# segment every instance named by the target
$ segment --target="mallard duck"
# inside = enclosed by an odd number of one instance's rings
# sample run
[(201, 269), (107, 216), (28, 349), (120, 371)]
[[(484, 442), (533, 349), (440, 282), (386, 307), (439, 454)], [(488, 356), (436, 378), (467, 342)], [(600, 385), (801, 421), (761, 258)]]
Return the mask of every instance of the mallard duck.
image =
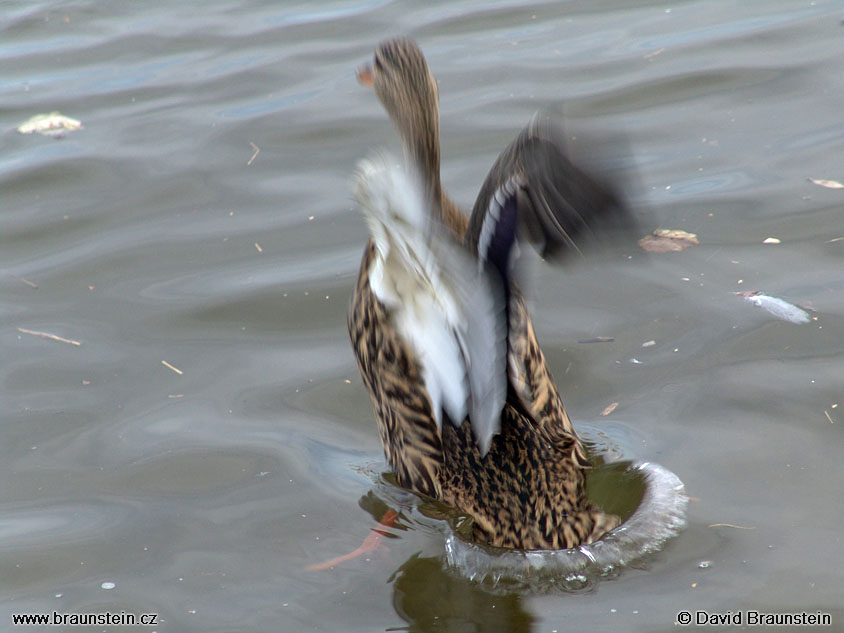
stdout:
[(590, 466), (542, 353), (513, 271), (519, 235), (529, 238), (543, 255), (577, 251), (583, 241), (607, 227), (627, 223), (626, 209), (612, 189), (574, 165), (565, 155), (562, 135), (546, 115), (537, 115), (491, 167), (469, 218), (461, 212), (440, 186), (438, 86), (417, 44), (407, 39), (392, 39), (377, 46), (373, 62), (357, 71), (360, 82), (371, 85), (399, 132), (405, 154), (403, 166), (383, 154), (362, 162), (357, 175), (355, 196), (373, 235), (366, 246), (348, 317), (349, 332), (363, 381), (372, 399), (385, 455), (399, 485), (471, 515), (474, 540), (491, 546), (518, 549), (564, 549), (594, 541), (619, 524), (619, 518), (605, 513), (585, 498), (585, 472)]

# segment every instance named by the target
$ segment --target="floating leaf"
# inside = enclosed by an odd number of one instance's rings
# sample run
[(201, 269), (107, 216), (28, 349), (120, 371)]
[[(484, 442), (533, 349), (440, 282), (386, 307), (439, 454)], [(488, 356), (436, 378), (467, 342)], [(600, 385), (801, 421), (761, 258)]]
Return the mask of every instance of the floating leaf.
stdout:
[(699, 244), (696, 234), (691, 233), (684, 230), (676, 229), (656, 229), (653, 234), (658, 237), (661, 237), (675, 239), (686, 240), (694, 244)]
[(809, 181), (817, 185), (828, 188), (837, 189), (844, 189), (844, 185), (840, 182), (832, 180), (822, 179), (817, 179), (809, 178)]
[(758, 291), (737, 292), (736, 294), (751, 303), (766, 310), (775, 317), (792, 323), (801, 324), (809, 323), (812, 317), (804, 310), (782, 299), (765, 294)]
[(22, 124), (17, 129), (18, 132), (24, 134), (38, 133), (47, 136), (58, 137), (63, 135), (68, 132), (83, 129), (81, 122), (63, 115), (57, 111), (46, 114), (39, 114), (32, 117)]
[(640, 247), (649, 252), (672, 252), (681, 251), (693, 245), (698, 245), (699, 241), (696, 235), (680, 229), (657, 229), (650, 235), (646, 236), (639, 240)]

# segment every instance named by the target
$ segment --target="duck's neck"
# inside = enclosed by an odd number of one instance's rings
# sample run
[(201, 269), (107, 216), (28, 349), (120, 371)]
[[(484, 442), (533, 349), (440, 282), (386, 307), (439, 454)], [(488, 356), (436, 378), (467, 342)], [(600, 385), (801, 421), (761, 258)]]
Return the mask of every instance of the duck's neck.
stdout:
[(438, 118), (436, 113), (428, 113), (427, 115), (405, 121), (397, 121), (403, 143), (406, 159), (417, 167), (423, 180), (425, 191), (437, 207), (441, 196)]
[(442, 222), (452, 230), (461, 240), (465, 232), (467, 224), (467, 219), (458, 208), (443, 191), (440, 178), (440, 144), (437, 112), (429, 112), (424, 118), (398, 126), (400, 130), (406, 157), (418, 166), (423, 180), (423, 186), (432, 208)]

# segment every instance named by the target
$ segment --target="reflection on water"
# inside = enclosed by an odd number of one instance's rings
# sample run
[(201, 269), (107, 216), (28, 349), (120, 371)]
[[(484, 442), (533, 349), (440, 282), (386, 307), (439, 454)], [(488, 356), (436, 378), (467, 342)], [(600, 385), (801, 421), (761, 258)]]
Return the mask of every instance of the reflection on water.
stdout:
[[(391, 627), (386, 630), (431, 631), (453, 630), (458, 631), (528, 632), (533, 630), (536, 619), (524, 605), (525, 597), (517, 593), (489, 592), (485, 587), (448, 567), (443, 555), (428, 555), (417, 552), (411, 555), (390, 574), (388, 580), (392, 588), (392, 603), (396, 613), (409, 625), (405, 627)], [(405, 492), (386, 482), (376, 483), (375, 491), (370, 491), (360, 499), (360, 506), (379, 521), (391, 508), (401, 508), (400, 520), (386, 534), (399, 539), (410, 525), (440, 534), (449, 530), (448, 521), (454, 518), (447, 508), (438, 504), (426, 504), (413, 494)]]
[(479, 590), (475, 583), (445, 570), (439, 558), (413, 556), (396, 571), (393, 577), (393, 605), (398, 615), (410, 624), (408, 631), (480, 631), (498, 633), (526, 633), (534, 629), (536, 619), (524, 605), (525, 598), (517, 593), (498, 595)]

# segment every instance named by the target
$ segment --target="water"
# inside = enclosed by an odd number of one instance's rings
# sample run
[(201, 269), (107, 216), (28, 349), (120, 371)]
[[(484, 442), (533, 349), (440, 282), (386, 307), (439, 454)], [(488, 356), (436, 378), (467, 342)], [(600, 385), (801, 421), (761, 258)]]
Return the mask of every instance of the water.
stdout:
[[(10, 1), (0, 7), (0, 131), (0, 407), (0, 616), (6, 628), (14, 612), (158, 613), (157, 631), (614, 631), (668, 631), (682, 609), (831, 612), (834, 629), (844, 630), (840, 488), (844, 421), (844, 193), (810, 183), (806, 178), (844, 180), (842, 2), (437, 3), (339, 2), (304, 5), (214, 0), (203, 5)], [(681, 476), (691, 497), (688, 529), (643, 569), (629, 569), (587, 593), (545, 596), (492, 594), (442, 570), (443, 534), (420, 518), (392, 531), (386, 546), (328, 572), (306, 572), (304, 566), (354, 550), (369, 533), (382, 506), (370, 495), (383, 460), (369, 401), (357, 375), (345, 330), (345, 308), (367, 232), (348, 190), (354, 162), (378, 145), (396, 146), (395, 135), (374, 96), (356, 84), (353, 73), (382, 38), (405, 32), (417, 38), (441, 84), (444, 184), (467, 208), (493, 159), (539, 106), (562, 106), (573, 129), (626, 137), (620, 163), (634, 165), (636, 206), (650, 211), (653, 225), (694, 231), (702, 244), (685, 251), (567, 271), (536, 265), (532, 285), (534, 323), (574, 420), (604, 431), (638, 459), (656, 461)], [(732, 293), (752, 289), (813, 309), (816, 320), (801, 326), (776, 319)], [(14, 131), (29, 116), (55, 110), (82, 121), (84, 129), (57, 140)], [(81, 342), (78, 346), (21, 332), (18, 327)], [(612, 343), (577, 344), (594, 336), (613, 336)], [(598, 414), (614, 401), (620, 404), (606, 419)]]

